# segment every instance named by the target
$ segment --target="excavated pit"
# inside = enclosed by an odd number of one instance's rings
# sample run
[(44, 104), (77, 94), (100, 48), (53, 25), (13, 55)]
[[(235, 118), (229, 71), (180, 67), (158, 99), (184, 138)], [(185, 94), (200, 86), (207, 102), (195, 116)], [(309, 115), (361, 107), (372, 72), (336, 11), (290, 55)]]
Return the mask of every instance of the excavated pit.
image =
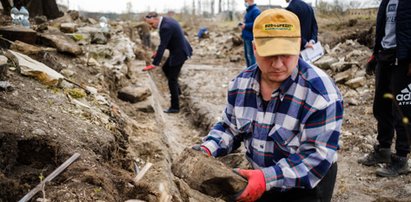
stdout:
[(0, 189), (0, 195), (6, 199), (6, 201), (16, 201), (19, 195), (21, 195), (23, 190), (26, 190), (30, 187), (36, 186), (40, 181), (40, 176), (46, 176), (52, 172), (57, 166), (57, 164), (61, 161), (56, 154), (57, 148), (40, 139), (20, 140), (16, 139), (22, 135), (6, 133), (0, 133), (0, 177), (1, 187), (6, 189)]

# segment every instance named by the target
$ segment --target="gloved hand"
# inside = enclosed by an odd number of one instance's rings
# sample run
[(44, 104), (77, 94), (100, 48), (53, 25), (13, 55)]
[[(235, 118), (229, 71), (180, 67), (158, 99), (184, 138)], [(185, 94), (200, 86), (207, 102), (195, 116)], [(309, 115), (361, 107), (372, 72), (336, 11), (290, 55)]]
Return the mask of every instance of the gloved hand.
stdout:
[(199, 144), (195, 144), (197, 145), (192, 146), (192, 149), (198, 151), (199, 151), (209, 156), (212, 156), (211, 153), (208, 148)]
[(370, 55), (372, 56), (368, 59), (366, 66), (366, 74), (369, 75), (373, 75), (375, 72), (376, 67), (377, 63), (377, 61), (374, 55)]
[(233, 170), (235, 173), (247, 179), (248, 183), (246, 187), (241, 193), (235, 200), (239, 202), (252, 202), (258, 200), (263, 194), (266, 190), (266, 184), (263, 172), (259, 169), (255, 170), (250, 170), (238, 169), (238, 168)]
[(156, 57), (157, 53), (158, 52), (154, 51), (151, 57), (153, 59)]
[(146, 66), (144, 69), (143, 67), (143, 71), (145, 71), (150, 70), (155, 68), (155, 66), (153, 65), (150, 65)]

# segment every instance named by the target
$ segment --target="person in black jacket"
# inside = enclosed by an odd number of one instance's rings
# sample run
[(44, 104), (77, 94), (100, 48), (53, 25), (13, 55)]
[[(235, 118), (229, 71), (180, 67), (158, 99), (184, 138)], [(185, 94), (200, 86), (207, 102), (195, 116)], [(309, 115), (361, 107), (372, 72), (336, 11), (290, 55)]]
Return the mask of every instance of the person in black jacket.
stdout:
[[(377, 138), (378, 144), (374, 146), (374, 150), (363, 158), (358, 162), (370, 167), (379, 163), (388, 163), (386, 167), (377, 169), (377, 176), (390, 177), (408, 173), (409, 169), (407, 161), (407, 157), (410, 152), (411, 127), (409, 123), (411, 116), (411, 12), (411, 5), (408, 0), (382, 0), (377, 16), (375, 45), (372, 58), (371, 62), (376, 59), (377, 63), (375, 71), (375, 79), (376, 85), (373, 108), (374, 115), (377, 120)], [(394, 130), (396, 134), (395, 154), (391, 154), (391, 147), (394, 135)]]
[(180, 108), (179, 103), (179, 94), (180, 90), (178, 82), (178, 77), (180, 73), (182, 67), (186, 60), (191, 57), (192, 53), (192, 48), (191, 46), (185, 37), (182, 29), (178, 22), (170, 17), (160, 16), (155, 12), (150, 12), (145, 18), (146, 22), (151, 25), (155, 29), (159, 29), (160, 43), (155, 54), (153, 56), (153, 61), (151, 65), (146, 66), (143, 70), (146, 71), (154, 68), (159, 65), (165, 50), (168, 49), (170, 54), (162, 68), (163, 71), (168, 80), (168, 84), (171, 96), (171, 107), (163, 112), (168, 113), (178, 113)]
[(318, 33), (318, 28), (317, 23), (314, 12), (311, 6), (301, 0), (287, 0), (285, 1), (289, 4), (286, 9), (296, 14), (298, 17), (300, 21), (301, 31), (301, 50), (304, 50), (306, 48), (313, 48), (313, 45), (318, 41), (317, 37)]

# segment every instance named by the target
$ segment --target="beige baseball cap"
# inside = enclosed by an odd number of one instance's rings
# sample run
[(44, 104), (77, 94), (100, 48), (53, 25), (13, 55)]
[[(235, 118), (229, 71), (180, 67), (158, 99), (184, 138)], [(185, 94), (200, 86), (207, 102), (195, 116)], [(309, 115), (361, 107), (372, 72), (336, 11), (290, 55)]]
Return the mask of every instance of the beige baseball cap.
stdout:
[(255, 19), (253, 28), (254, 40), (256, 48), (258, 55), (263, 57), (277, 55), (299, 55), (300, 53), (301, 34), (300, 27), (300, 23), (298, 17), (293, 13), (287, 10), (283, 9), (268, 9), (264, 11)]

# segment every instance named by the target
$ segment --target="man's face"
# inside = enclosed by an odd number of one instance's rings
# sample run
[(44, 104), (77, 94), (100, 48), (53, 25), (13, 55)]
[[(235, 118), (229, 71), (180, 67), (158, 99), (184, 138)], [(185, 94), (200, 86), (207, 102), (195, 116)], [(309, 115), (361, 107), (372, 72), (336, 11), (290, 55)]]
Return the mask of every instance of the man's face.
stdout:
[(255, 50), (256, 60), (258, 65), (261, 71), (262, 72), (261, 77), (264, 81), (275, 84), (276, 86), (277, 87), (292, 74), (293, 71), (296, 67), (298, 63), (298, 55), (280, 55), (263, 57), (259, 56), (257, 52)]
[(157, 29), (159, 20), (156, 18), (152, 17), (150, 18), (145, 18), (145, 20), (153, 29)]

